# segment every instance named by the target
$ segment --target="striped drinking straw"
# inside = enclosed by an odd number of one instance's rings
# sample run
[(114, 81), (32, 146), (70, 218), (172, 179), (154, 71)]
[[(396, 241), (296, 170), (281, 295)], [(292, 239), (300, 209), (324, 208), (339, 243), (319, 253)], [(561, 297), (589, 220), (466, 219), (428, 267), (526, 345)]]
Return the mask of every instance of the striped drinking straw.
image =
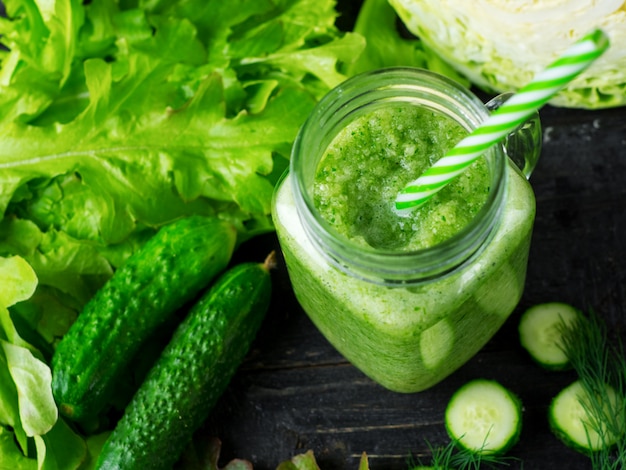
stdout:
[(486, 151), (512, 132), (600, 56), (609, 46), (609, 38), (598, 28), (578, 41), (544, 71), (538, 74), (532, 82), (523, 87), (496, 110), (478, 127), (462, 140), (444, 156), (415, 180), (407, 185), (397, 196), (395, 202), (395, 209), (401, 213), (421, 205), (461, 173)]

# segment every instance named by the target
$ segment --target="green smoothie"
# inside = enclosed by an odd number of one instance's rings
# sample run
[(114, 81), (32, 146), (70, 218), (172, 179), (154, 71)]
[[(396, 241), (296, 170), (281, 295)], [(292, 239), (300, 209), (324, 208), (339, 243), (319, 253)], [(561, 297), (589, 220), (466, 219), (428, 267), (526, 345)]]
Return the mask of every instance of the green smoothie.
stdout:
[[(286, 176), (276, 190), (273, 217), (295, 294), (303, 308), (327, 339), (349, 360), (371, 378), (393, 391), (408, 392), (422, 391), (440, 381), (467, 361), (493, 336), (516, 306), (522, 294), (535, 207), (533, 192), (525, 177), (507, 159), (505, 199), (498, 222), (485, 246), (455, 270), (425, 282), (407, 286), (384, 286), (351, 276), (328, 261), (310, 240), (297, 212), (290, 175)], [(393, 208), (393, 201), (398, 191), (422, 172), (467, 133), (453, 120), (433, 110), (407, 105), (396, 105), (367, 112), (344, 128), (328, 146), (318, 165), (312, 190), (314, 204), (328, 227), (347, 243), (377, 250), (408, 253), (437, 245), (459, 233), (480, 212), (490, 191), (489, 168), (481, 158), (462, 175), (407, 217), (396, 213)]]
[(394, 209), (393, 202), (399, 191), (428, 168), (468, 133), (457, 122), (427, 109), (405, 104), (377, 109), (350, 123), (331, 143), (320, 162), (314, 185), (314, 203), (321, 215), (341, 236), (374, 248), (410, 251), (435, 245), (457, 233), (471, 221), (483, 206), (489, 193), (490, 175), (484, 159), (480, 159), (465, 172), (436, 194), (433, 201), (418, 208), (406, 216), (400, 216)]

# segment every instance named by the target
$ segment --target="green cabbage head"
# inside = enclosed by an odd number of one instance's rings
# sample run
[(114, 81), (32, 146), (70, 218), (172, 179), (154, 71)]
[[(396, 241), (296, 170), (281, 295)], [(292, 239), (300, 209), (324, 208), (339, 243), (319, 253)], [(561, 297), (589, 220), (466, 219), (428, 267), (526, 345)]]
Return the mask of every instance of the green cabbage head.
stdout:
[(612, 46), (590, 68), (573, 81), (550, 102), (556, 106), (596, 109), (626, 105), (626, 1), (620, 0), (388, 0), (409, 31), (417, 36), (430, 48), (475, 84), (484, 89), (501, 92), (515, 90), (529, 82), (540, 71), (551, 63), (575, 41), (595, 28), (600, 27), (608, 34)]

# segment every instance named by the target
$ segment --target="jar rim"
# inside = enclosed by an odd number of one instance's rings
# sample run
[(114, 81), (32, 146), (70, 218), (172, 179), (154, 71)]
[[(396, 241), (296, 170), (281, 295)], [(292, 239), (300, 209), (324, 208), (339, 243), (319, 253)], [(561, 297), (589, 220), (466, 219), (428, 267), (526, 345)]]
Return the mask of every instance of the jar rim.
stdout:
[[(479, 99), (465, 87), (444, 76), (424, 69), (405, 67), (393, 67), (370, 71), (351, 77), (333, 89), (320, 100), (298, 134), (293, 146), (290, 165), (291, 178), (297, 211), (308, 236), (331, 263), (351, 275), (379, 284), (389, 285), (421, 283), (451, 272), (477, 254), (488, 240), (499, 217), (506, 184), (506, 154), (502, 145), (497, 145), (485, 154), (492, 171), (490, 191), (483, 206), (469, 223), (454, 235), (432, 246), (411, 251), (400, 251), (370, 247), (355, 243), (338, 233), (320, 214), (313, 201), (310, 183), (305, 179), (319, 162), (328, 144), (338, 133), (332, 133), (350, 113), (362, 106), (369, 106), (374, 97), (378, 100), (408, 98), (449, 116), (469, 131), (476, 127), (489, 115), (489, 111)], [(321, 136), (323, 137), (321, 145), (317, 142)]]

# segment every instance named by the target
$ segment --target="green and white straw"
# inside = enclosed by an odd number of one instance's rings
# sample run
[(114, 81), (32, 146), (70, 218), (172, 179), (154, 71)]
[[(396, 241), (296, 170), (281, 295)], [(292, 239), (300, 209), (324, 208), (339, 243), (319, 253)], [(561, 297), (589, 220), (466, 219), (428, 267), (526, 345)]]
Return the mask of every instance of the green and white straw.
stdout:
[(598, 29), (585, 36), (574, 44), (559, 58), (547, 68), (536, 76), (534, 80), (512, 96), (495, 111), (478, 127), (414, 181), (408, 184), (397, 196), (395, 203), (396, 210), (403, 212), (410, 210), (424, 203), (462, 172), (490, 148), (512, 132), (600, 56), (609, 46), (609, 39), (603, 31)]

